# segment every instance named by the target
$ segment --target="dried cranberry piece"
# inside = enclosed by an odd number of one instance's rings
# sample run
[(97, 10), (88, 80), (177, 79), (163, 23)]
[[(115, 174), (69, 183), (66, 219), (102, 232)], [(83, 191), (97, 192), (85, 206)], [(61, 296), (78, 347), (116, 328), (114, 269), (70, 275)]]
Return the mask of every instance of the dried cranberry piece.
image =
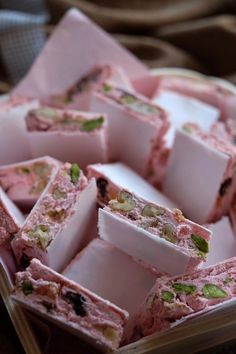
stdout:
[(72, 305), (73, 308), (75, 312), (78, 316), (84, 317), (88, 314), (85, 308), (86, 299), (80, 294), (69, 291), (64, 295), (65, 300)]

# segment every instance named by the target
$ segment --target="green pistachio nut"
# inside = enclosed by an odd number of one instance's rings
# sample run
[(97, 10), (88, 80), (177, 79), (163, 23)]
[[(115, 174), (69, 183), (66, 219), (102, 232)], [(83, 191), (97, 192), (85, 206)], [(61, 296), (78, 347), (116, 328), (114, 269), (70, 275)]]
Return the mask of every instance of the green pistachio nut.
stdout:
[(38, 225), (35, 229), (30, 231), (27, 235), (31, 238), (37, 239), (38, 242), (43, 249), (46, 249), (49, 244), (51, 240), (50, 232), (50, 228), (48, 226), (44, 225)]
[(177, 241), (177, 239), (174, 225), (169, 223), (165, 223), (167, 224), (164, 224), (161, 230), (161, 232), (160, 236), (166, 240), (172, 243), (176, 243)]
[(110, 92), (112, 88), (111, 87), (111, 86), (106, 83), (104, 84), (103, 84), (102, 88), (104, 92)]
[(165, 211), (163, 208), (149, 204), (147, 204), (142, 210), (141, 214), (143, 215), (141, 216), (150, 217), (154, 217), (162, 215), (166, 212)]
[(163, 291), (161, 297), (162, 300), (166, 302), (171, 302), (174, 298), (174, 294), (172, 292), (168, 291)]
[(120, 99), (121, 103), (127, 104), (129, 105), (134, 103), (135, 101), (136, 103), (137, 98), (134, 96), (130, 94), (123, 94), (121, 98)]
[(23, 292), (26, 296), (32, 293), (33, 291), (33, 286), (31, 282), (31, 281), (26, 280), (25, 282), (24, 280), (21, 286)]
[(158, 114), (160, 113), (160, 109), (157, 107), (141, 101), (137, 101), (133, 106), (133, 109), (138, 112), (148, 115)]
[(66, 198), (67, 194), (68, 193), (62, 192), (59, 188), (55, 188), (52, 193), (53, 198), (57, 200), (59, 199)]
[(20, 167), (22, 168), (20, 169), (22, 173), (26, 174), (30, 174), (31, 171), (29, 167), (25, 166), (24, 167)]
[(182, 128), (183, 131), (187, 133), (191, 133), (192, 131), (193, 130), (189, 127), (191, 126), (185, 125), (183, 125)]
[(90, 132), (96, 129), (98, 129), (103, 125), (104, 121), (104, 117), (102, 116), (101, 116), (98, 118), (86, 121), (83, 122), (81, 126), (81, 130), (86, 132)]
[(109, 205), (112, 209), (120, 211), (125, 211), (125, 212), (133, 210), (136, 206), (136, 203), (133, 197), (130, 193), (123, 190), (123, 191), (120, 192), (117, 197), (117, 200), (111, 200), (109, 203)]
[(191, 238), (194, 244), (197, 248), (200, 251), (204, 253), (208, 253), (209, 252), (209, 248), (208, 243), (205, 239), (200, 236), (196, 234), (191, 234)]
[(175, 283), (174, 284), (173, 282), (172, 287), (175, 291), (182, 293), (186, 293), (184, 294), (189, 295), (193, 293), (197, 290), (197, 287), (195, 285), (191, 284)]
[(218, 286), (214, 284), (208, 283), (207, 285), (206, 283), (202, 289), (202, 291), (205, 297), (209, 299), (218, 298), (226, 298), (228, 296), (227, 292), (226, 292)]
[(80, 171), (81, 171), (79, 166), (77, 165), (79, 164), (74, 163), (73, 165), (72, 163), (70, 170), (71, 182), (74, 184), (76, 184), (78, 181), (80, 175)]

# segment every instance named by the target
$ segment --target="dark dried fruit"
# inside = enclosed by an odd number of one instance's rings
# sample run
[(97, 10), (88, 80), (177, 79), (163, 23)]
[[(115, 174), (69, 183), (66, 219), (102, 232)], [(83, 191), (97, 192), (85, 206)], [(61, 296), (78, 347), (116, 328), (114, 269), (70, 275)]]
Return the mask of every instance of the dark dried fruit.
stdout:
[(107, 190), (108, 182), (107, 180), (101, 177), (99, 178), (98, 178), (96, 182), (99, 193), (103, 199), (104, 198), (105, 198), (107, 194)]
[(47, 312), (51, 312), (54, 308), (55, 306), (51, 303), (47, 301), (43, 300), (45, 301), (42, 301), (42, 305), (47, 309)]
[(27, 268), (30, 264), (30, 258), (24, 253), (23, 253), (21, 258), (20, 261), (20, 268), (23, 269)]
[(69, 100), (72, 100), (72, 96), (77, 93), (80, 93), (86, 91), (86, 89), (88, 89), (90, 85), (98, 80), (102, 72), (102, 69), (100, 68), (95, 68), (93, 71), (83, 77), (77, 82), (76, 82), (74, 86), (68, 90), (67, 95)]
[(85, 317), (87, 314), (87, 312), (85, 308), (86, 299), (80, 294), (69, 291), (64, 295), (64, 297), (67, 302), (71, 304), (75, 312), (78, 316)]
[(29, 167), (25, 166), (21, 168), (21, 172), (25, 174), (30, 174), (31, 171)]
[(219, 194), (222, 198), (227, 192), (229, 187), (231, 186), (232, 182), (232, 178), (227, 178), (221, 185), (219, 190)]

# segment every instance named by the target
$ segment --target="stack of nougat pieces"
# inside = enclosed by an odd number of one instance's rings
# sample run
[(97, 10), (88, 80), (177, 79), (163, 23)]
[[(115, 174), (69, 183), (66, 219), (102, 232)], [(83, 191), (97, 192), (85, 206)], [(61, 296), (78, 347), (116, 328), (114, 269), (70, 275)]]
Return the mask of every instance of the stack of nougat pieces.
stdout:
[[(205, 312), (218, 308), (235, 300), (236, 262), (236, 128), (236, 94), (228, 87), (206, 78), (165, 73), (155, 77), (138, 61), (101, 30), (73, 10), (62, 21), (26, 77), (7, 99), (0, 102), (0, 253), (10, 249), (9, 256), (15, 260), (17, 269), (12, 299), (33, 312), (81, 338), (102, 351), (114, 350), (125, 344), (136, 341), (145, 336), (168, 329)], [(80, 62), (71, 60), (68, 77), (59, 70), (61, 63), (54, 55), (62, 50), (59, 40), (70, 22), (74, 23), (74, 30), (79, 36), (81, 22), (88, 37), (88, 43), (82, 45)], [(103, 53), (91, 55), (92, 45), (89, 40), (103, 46)], [(37, 74), (45, 69), (45, 84), (38, 83)]]

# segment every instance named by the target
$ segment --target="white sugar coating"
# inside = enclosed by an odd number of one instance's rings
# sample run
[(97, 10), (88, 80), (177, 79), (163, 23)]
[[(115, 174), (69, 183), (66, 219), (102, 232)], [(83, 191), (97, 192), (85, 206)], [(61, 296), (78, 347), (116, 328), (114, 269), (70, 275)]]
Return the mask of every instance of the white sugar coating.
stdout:
[[(117, 97), (110, 97), (104, 93), (100, 92), (97, 92), (92, 95), (90, 110), (104, 112), (108, 115), (108, 145), (109, 157), (111, 161), (119, 161), (126, 164), (140, 174), (144, 176), (148, 173), (149, 166), (153, 150), (156, 145), (160, 143), (162, 137), (168, 129), (169, 125), (168, 119), (166, 113), (157, 106), (152, 105), (152, 108), (157, 112), (150, 115), (143, 113), (144, 112), (139, 113), (126, 106), (116, 102)], [(137, 96), (135, 96), (135, 100), (140, 101), (144, 101)], [(121, 96), (122, 92), (118, 92)], [(151, 105), (150, 101), (148, 104)], [(130, 94), (124, 93), (126, 95)]]
[(220, 111), (216, 108), (193, 98), (187, 97), (183, 95), (169, 91), (161, 90), (157, 92), (157, 94), (152, 101), (157, 104), (168, 112), (171, 125), (165, 137), (168, 148), (169, 147), (173, 146), (174, 136), (176, 128), (181, 128), (182, 125), (187, 122), (196, 123), (205, 131), (208, 132), (213, 124), (219, 119), (220, 115)]
[[(208, 242), (211, 236), (211, 232), (205, 228), (186, 219), (178, 209), (172, 211), (154, 204), (150, 204), (135, 195), (122, 190), (115, 200), (111, 200), (105, 208), (99, 210), (99, 234), (101, 238), (111, 243), (126, 253), (156, 268), (162, 272), (167, 272), (173, 275), (179, 274), (193, 270), (204, 260), (200, 251), (201, 250), (207, 254), (208, 250)], [(197, 236), (204, 243), (204, 247), (197, 247), (193, 239)], [(156, 215), (150, 214), (146, 209), (150, 210), (150, 206), (153, 208), (152, 212), (156, 211)], [(126, 198), (123, 204), (121, 198)], [(124, 206), (130, 207), (125, 210)]]
[(153, 285), (157, 276), (155, 273), (138, 263), (129, 256), (118, 249), (109, 243), (97, 238), (90, 243), (82, 252), (78, 254), (63, 272), (63, 275), (85, 287), (122, 308), (128, 311), (130, 315), (134, 314), (138, 307), (145, 297), (147, 293)]
[(207, 225), (207, 228), (211, 230), (213, 234), (210, 242), (208, 259), (204, 265), (206, 267), (219, 262), (227, 259), (236, 256), (236, 238), (234, 234), (228, 217), (226, 216), (222, 218), (222, 219), (215, 223)]
[(229, 156), (214, 148), (209, 146), (202, 141), (187, 133), (182, 130), (177, 130), (172, 152), (168, 164), (165, 178), (163, 184), (163, 191), (178, 204), (182, 211), (191, 219), (200, 223), (206, 223), (210, 214), (214, 207), (223, 178), (225, 172), (229, 161)]
[(108, 179), (113, 185), (117, 186), (117, 191), (124, 189), (134, 193), (143, 198), (150, 201), (166, 207), (170, 209), (177, 207), (175, 203), (173, 202), (162, 193), (155, 188), (144, 179), (138, 174), (130, 168), (124, 164), (120, 162), (108, 164), (96, 164), (88, 166), (88, 172), (89, 176), (94, 176), (98, 174), (102, 177)]
[(31, 158), (30, 147), (27, 138), (27, 133), (25, 123), (25, 116), (28, 111), (39, 106), (39, 102), (35, 100), (33, 101), (23, 102), (16, 105), (11, 106), (11, 102), (9, 98), (9, 106), (0, 106), (0, 165), (18, 162)]

